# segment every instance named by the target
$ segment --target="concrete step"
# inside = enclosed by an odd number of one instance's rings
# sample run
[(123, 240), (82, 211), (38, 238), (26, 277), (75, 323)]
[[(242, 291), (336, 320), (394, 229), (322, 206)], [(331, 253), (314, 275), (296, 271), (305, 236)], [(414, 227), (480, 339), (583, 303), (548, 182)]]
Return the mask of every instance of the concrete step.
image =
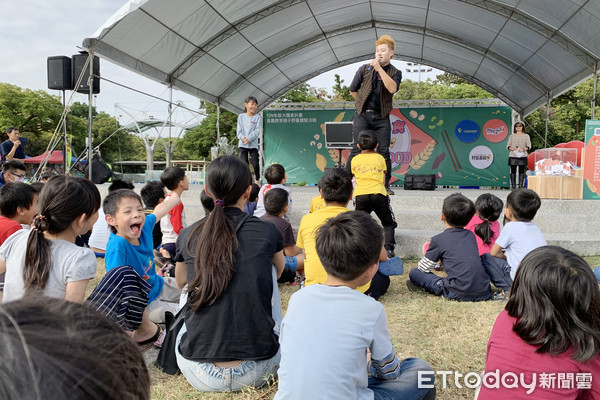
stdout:
[[(594, 221), (586, 215), (580, 214), (538, 213), (533, 221), (545, 234), (554, 233), (573, 233), (588, 232), (592, 231), (590, 224), (596, 225)], [(398, 229), (413, 229), (417, 230), (424, 229), (438, 229), (443, 230), (445, 226), (441, 219), (441, 210), (402, 210), (394, 209), (395, 217), (398, 225)], [(502, 225), (503, 217), (501, 214), (499, 221)]]
[[(572, 251), (581, 256), (595, 256), (600, 254), (600, 235), (591, 235), (579, 233), (568, 234), (566, 233), (554, 233), (546, 234), (544, 235), (548, 244), (562, 247)], [(429, 241), (434, 236), (442, 231), (407, 229), (396, 229), (395, 234), (396, 244), (395, 254), (402, 258), (417, 259), (423, 257), (422, 248), (423, 244)]]
[[(420, 258), (422, 254), (422, 245), (435, 235), (443, 231), (444, 225), (440, 220), (443, 199), (453, 193), (460, 192), (474, 201), (480, 195), (487, 192), (494, 194), (505, 202), (510, 191), (502, 190), (439, 188), (434, 191), (405, 191), (399, 187), (394, 187), (395, 195), (390, 197), (390, 202), (398, 223), (396, 231), (396, 255), (406, 258)], [(585, 256), (600, 255), (600, 233), (597, 228), (597, 221), (600, 221), (600, 201), (584, 200), (560, 200), (542, 199), (542, 205), (534, 221), (541, 229), (549, 243), (563, 247)], [(306, 186), (304, 187), (291, 187), (293, 202), (291, 221), (293, 227), (296, 232), (302, 217), (307, 214), (311, 199), (319, 193), (316, 186)], [(204, 212), (199, 200), (203, 185), (190, 185), (190, 190), (184, 193), (182, 198), (185, 208), (188, 225), (204, 217)], [(103, 197), (109, 184), (98, 185)], [(138, 184), (135, 189), (138, 193), (142, 186)], [(353, 209), (352, 202), (348, 208)]]

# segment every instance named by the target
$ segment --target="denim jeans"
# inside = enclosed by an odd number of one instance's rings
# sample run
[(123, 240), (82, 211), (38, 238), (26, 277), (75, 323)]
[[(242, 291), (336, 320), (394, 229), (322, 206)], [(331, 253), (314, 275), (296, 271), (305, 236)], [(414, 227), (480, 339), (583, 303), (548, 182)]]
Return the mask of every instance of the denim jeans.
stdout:
[(249, 360), (242, 361), (240, 365), (229, 368), (224, 368), (218, 367), (209, 362), (198, 362), (185, 359), (179, 351), (179, 345), (182, 335), (187, 331), (185, 323), (184, 323), (177, 337), (176, 344), (176, 353), (177, 363), (182, 373), (188, 382), (195, 388), (200, 391), (209, 392), (228, 392), (239, 391), (247, 387), (251, 387), (258, 388), (264, 386), (271, 378), (275, 377), (278, 369), (281, 355), (279, 350), (275, 356), (270, 359), (257, 361)]
[(421, 287), (427, 291), (438, 296), (443, 296), (449, 300), (466, 301), (481, 301), (490, 300), (492, 297), (491, 291), (487, 294), (482, 296), (474, 297), (461, 296), (448, 290), (445, 286), (445, 282), (443, 278), (431, 273), (426, 273), (421, 271), (417, 268), (413, 268), (409, 273), (409, 279), (416, 285)]
[(594, 273), (599, 283), (600, 283), (600, 266), (598, 266), (594, 271)]
[(510, 275), (511, 268), (508, 264), (507, 261), (500, 258), (494, 257), (489, 253), (484, 253), (481, 257), (482, 264), (487, 275), (489, 276), (492, 283), (496, 287), (507, 291), (511, 289), (513, 281)]
[(368, 384), (368, 388), (374, 392), (374, 400), (393, 400), (397, 399), (416, 400), (424, 400), (435, 399), (436, 392), (435, 388), (419, 388), (419, 380), (418, 371), (430, 371), (431, 373), (423, 376), (422, 381), (428, 386), (434, 384), (434, 375), (431, 366), (426, 362), (420, 359), (414, 358), (408, 358), (400, 362), (400, 374), (395, 380), (379, 380), (373, 377), (369, 377)]

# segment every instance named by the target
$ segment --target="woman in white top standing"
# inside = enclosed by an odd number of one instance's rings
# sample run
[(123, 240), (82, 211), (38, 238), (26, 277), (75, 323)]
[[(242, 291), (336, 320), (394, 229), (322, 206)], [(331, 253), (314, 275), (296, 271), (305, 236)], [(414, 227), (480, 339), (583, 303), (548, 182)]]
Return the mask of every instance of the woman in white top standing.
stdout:
[(530, 138), (528, 134), (524, 133), (525, 125), (519, 121), (514, 124), (513, 130), (513, 134), (511, 134), (507, 143), (507, 147), (510, 152), (508, 163), (510, 167), (510, 189), (522, 188), (524, 187), (525, 177), (525, 171), (527, 164), (528, 151), (531, 147)]
[(237, 124), (237, 137), (239, 141), (240, 158), (249, 165), (248, 154), (250, 155), (256, 183), (260, 186), (260, 176), (258, 144), (258, 139), (262, 125), (262, 117), (257, 113), (258, 102), (255, 97), (250, 96), (245, 99), (245, 113), (239, 114)]

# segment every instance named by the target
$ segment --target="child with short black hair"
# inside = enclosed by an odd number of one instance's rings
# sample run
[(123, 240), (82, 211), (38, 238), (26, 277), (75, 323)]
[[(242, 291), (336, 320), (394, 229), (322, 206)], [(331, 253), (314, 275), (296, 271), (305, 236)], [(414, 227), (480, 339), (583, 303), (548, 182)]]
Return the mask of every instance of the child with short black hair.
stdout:
[(156, 206), (152, 214), (145, 216), (140, 196), (131, 190), (119, 189), (108, 194), (103, 203), (103, 207), (106, 214), (106, 220), (112, 231), (107, 246), (105, 266), (108, 273), (113, 269), (123, 266), (130, 266), (135, 272), (149, 287), (147, 306), (137, 328), (132, 334), (132, 338), (139, 343), (152, 343), (157, 340), (161, 330), (151, 322), (164, 322), (164, 311), (170, 311), (175, 313), (180, 293), (173, 278), (164, 278), (158, 274), (155, 267), (152, 243), (152, 232), (157, 220), (167, 215), (170, 210), (179, 203), (179, 196), (175, 191), (166, 199)]
[[(327, 273), (327, 279), (323, 283), (306, 287), (292, 295), (281, 329), (281, 361), (278, 373), (279, 381), (275, 399), (294, 399), (339, 398), (350, 399), (379, 398), (378, 392), (387, 398), (412, 399), (434, 399), (436, 391), (433, 385), (433, 371), (427, 362), (414, 358), (399, 361), (395, 354), (389, 335), (385, 310), (380, 303), (360, 294), (356, 289), (372, 280), (378, 269), (378, 261), (384, 236), (381, 228), (373, 218), (363, 212), (348, 211), (326, 221), (316, 231), (316, 251)], [(311, 337), (316, 339), (307, 346), (297, 346)], [(431, 378), (423, 382), (419, 382), (422, 373)], [(427, 388), (420, 387), (419, 383), (426, 384)]]
[[(164, 201), (167, 196), (163, 183), (159, 181), (146, 182), (146, 185), (142, 188), (140, 193), (144, 204), (144, 211), (146, 215), (151, 214), (156, 206)], [(160, 224), (155, 224), (153, 231), (153, 248), (156, 249), (162, 244), (162, 233)]]
[[(543, 400), (554, 399), (600, 399), (600, 381), (598, 374), (600, 370), (600, 294), (598, 284), (587, 262), (579, 256), (566, 249), (554, 246), (542, 246), (531, 251), (523, 259), (517, 271), (509, 300), (505, 308), (496, 319), (487, 347), (484, 378), (478, 398), (488, 400), (526, 398)], [(485, 377), (497, 373), (501, 371), (501, 380), (509, 374), (532, 385), (496, 385)], [(549, 384), (543, 384), (543, 375), (549, 378)], [(500, 379), (492, 379), (497, 383)]]
[(395, 229), (397, 226), (390, 203), (388, 193), (385, 186), (385, 178), (387, 169), (385, 160), (382, 155), (375, 151), (378, 145), (375, 132), (368, 130), (364, 130), (359, 135), (357, 143), (360, 153), (353, 157), (351, 161), (351, 171), (356, 179), (356, 185), (354, 189), (355, 205), (355, 209), (359, 211), (363, 211), (368, 213), (375, 212), (381, 223), (384, 229), (385, 241), (384, 246), (387, 252), (387, 256), (391, 258), (395, 256), (394, 252), (395, 244)]
[[(106, 222), (105, 215), (103, 208), (101, 207), (98, 211), (98, 219), (94, 225), (87, 241), (87, 245), (92, 249), (98, 258), (104, 258), (107, 244), (110, 234), (110, 230)], [(134, 189), (134, 184), (131, 182), (119, 179), (114, 179), (108, 187), (108, 194), (119, 189)]]
[[(344, 169), (336, 168), (328, 169), (319, 182), (319, 189), (327, 207), (315, 211), (306, 215), (302, 218), (298, 232), (297, 246), (304, 251), (305, 259), (304, 264), (305, 286), (326, 282), (327, 274), (317, 254), (315, 238), (317, 228), (321, 226), (325, 221), (342, 213), (350, 211), (347, 206), (352, 197), (353, 188), (351, 174)], [(372, 281), (358, 287), (357, 290), (377, 299), (387, 291), (390, 283), (389, 277), (377, 272)], [(384, 248), (379, 248), (381, 261), (387, 260)]]
[[(169, 213), (160, 220), (160, 225), (162, 233), (161, 253), (164, 258), (174, 258), (176, 251), (176, 241), (181, 229), (187, 227), (185, 216), (183, 203), (179, 202)], [(180, 199), (183, 192), (189, 189), (189, 185), (187, 177), (183, 169), (177, 166), (173, 166), (165, 169), (161, 175), (160, 179), (163, 184), (171, 193), (176, 193)]]
[(274, 188), (280, 188), (286, 190), (289, 195), (289, 205), (288, 210), (284, 216), (284, 220), (290, 222), (290, 218), (292, 206), (291, 190), (285, 186), (285, 184), (287, 177), (284, 167), (280, 164), (271, 164), (265, 171), (264, 175), (267, 183), (260, 188), (258, 197), (256, 210), (255, 210), (253, 215), (260, 218), (266, 213), (264, 206), (264, 195), (270, 190)]
[[(2, 245), (7, 238), (17, 231), (29, 226), (39, 210), (38, 201), (39, 192), (33, 186), (20, 182), (9, 182), (0, 188), (0, 245)], [(5, 272), (0, 275), (0, 302), (2, 299), (2, 294), (4, 287)]]
[(259, 219), (273, 223), (282, 234), (284, 242), (284, 246), (285, 266), (280, 278), (278, 280), (279, 283), (293, 283), (296, 279), (297, 273), (301, 274), (304, 268), (304, 255), (300, 254), (301, 250), (296, 244), (296, 242), (291, 224), (283, 219), (283, 216), (289, 207), (288, 192), (280, 188), (276, 188), (267, 192), (264, 198), (264, 203), (266, 214)]
[[(504, 213), (505, 217), (509, 222), (505, 224), (490, 252), (492, 256), (506, 260), (510, 269), (509, 276), (512, 282), (522, 259), (531, 251), (547, 244), (543, 234), (538, 226), (531, 222), (541, 206), (541, 200), (538, 194), (532, 190), (524, 188), (513, 190), (507, 197), (506, 206)], [(509, 270), (498, 270), (497, 273), (506, 275)]]
[(252, 188), (250, 192), (249, 200), (248, 201), (244, 207), (244, 212), (245, 212), (250, 215), (254, 215), (254, 213), (257, 207), (258, 196), (260, 188), (256, 183), (252, 183)]
[(208, 195), (204, 189), (203, 189), (200, 196), (201, 203), (205, 213), (205, 216), (208, 216), (209, 213), (213, 211), (214, 207), (214, 200)]
[[(407, 283), (409, 290), (416, 291), (423, 289), (438, 296), (443, 296), (448, 299), (460, 301), (480, 301), (492, 299), (490, 280), (483, 267), (474, 234), (463, 227), (471, 220), (475, 212), (475, 207), (472, 201), (458, 192), (445, 198), (443, 203), (441, 219), (446, 224), (446, 230), (432, 238), (429, 246), (423, 258), (419, 261), (418, 266), (410, 271)], [(438, 261), (442, 263), (448, 277), (441, 277), (431, 272), (437, 267)]]

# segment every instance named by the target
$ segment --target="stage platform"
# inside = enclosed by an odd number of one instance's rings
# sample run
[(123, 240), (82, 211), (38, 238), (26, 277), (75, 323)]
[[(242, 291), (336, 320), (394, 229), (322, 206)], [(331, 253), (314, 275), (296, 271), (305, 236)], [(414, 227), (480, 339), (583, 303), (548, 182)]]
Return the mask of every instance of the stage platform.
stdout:
[[(393, 187), (396, 194), (390, 197), (398, 226), (396, 230), (396, 254), (402, 258), (420, 258), (422, 254), (422, 245), (445, 228), (440, 218), (443, 199), (450, 194), (460, 192), (474, 201), (482, 193), (490, 192), (505, 201), (510, 190), (439, 188), (434, 191), (406, 191), (401, 187)], [(600, 232), (596, 221), (600, 221), (600, 201), (586, 200), (564, 200), (542, 199), (542, 205), (534, 221), (541, 229), (549, 244), (561, 246), (583, 256), (600, 255)], [(292, 225), (296, 233), (302, 217), (308, 212), (311, 199), (319, 193), (316, 186), (293, 187), (291, 187), (293, 203), (291, 219)], [(205, 216), (199, 198), (203, 185), (190, 185), (190, 190), (183, 194), (183, 201), (188, 225)], [(109, 184), (98, 185), (104, 199)], [(139, 193), (143, 185), (137, 183), (135, 190)], [(348, 208), (353, 209), (352, 202)]]

